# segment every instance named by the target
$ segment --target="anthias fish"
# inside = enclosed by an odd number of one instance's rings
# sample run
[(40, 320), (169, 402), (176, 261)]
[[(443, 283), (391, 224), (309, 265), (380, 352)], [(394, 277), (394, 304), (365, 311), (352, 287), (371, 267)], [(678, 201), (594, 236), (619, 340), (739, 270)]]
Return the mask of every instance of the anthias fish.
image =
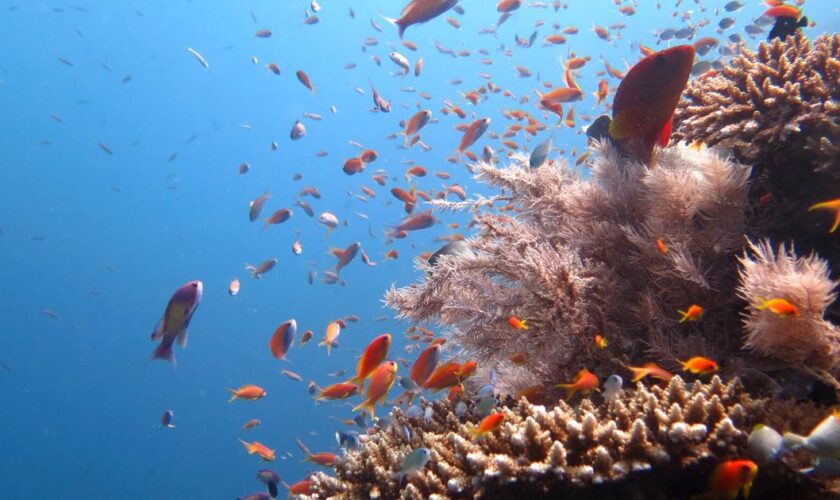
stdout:
[(161, 341), (152, 354), (152, 359), (161, 359), (169, 361), (175, 364), (175, 359), (172, 344), (176, 341), (183, 349), (187, 344), (187, 329), (194, 313), (201, 300), (203, 289), (202, 281), (194, 280), (178, 288), (170, 299), (163, 315), (150, 337), (154, 341)]

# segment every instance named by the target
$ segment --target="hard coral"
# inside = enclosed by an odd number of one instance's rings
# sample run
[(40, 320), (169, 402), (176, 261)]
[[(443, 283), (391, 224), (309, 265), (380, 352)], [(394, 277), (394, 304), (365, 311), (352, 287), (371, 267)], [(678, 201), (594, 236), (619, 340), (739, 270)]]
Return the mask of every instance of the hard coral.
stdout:
[(683, 100), (675, 113), (676, 137), (713, 145), (724, 143), (735, 148), (744, 162), (757, 162), (779, 150), (798, 150), (811, 159), (809, 167), (830, 173), (835, 179), (840, 178), (840, 63), (840, 35), (822, 35), (812, 43), (799, 31), (794, 37), (762, 43), (755, 54), (745, 49), (716, 75), (694, 80), (687, 88)]
[[(598, 403), (586, 399), (575, 409), (560, 401), (553, 409), (510, 400), (501, 411), (507, 418), (502, 428), (477, 443), (469, 439), (480, 417), (471, 412), (464, 423), (452, 413), (452, 403), (441, 401), (433, 403), (435, 417), (429, 422), (414, 422), (396, 409), (390, 427), (363, 438), (360, 449), (337, 461), (335, 478), (319, 473), (312, 477), (316, 498), (469, 498), (546, 497), (596, 495), (600, 498), (626, 498), (631, 494), (646, 498), (675, 498), (700, 493), (713, 466), (720, 460), (744, 455), (749, 430), (757, 421), (795, 427), (796, 433), (812, 427), (821, 413), (808, 406), (749, 398), (737, 380), (724, 385), (717, 376), (707, 384), (698, 382), (688, 385), (679, 377), (674, 377), (665, 388), (641, 386), (621, 392), (615, 400)], [(419, 447), (431, 449), (431, 459), (422, 471), (410, 474), (401, 483), (396, 479), (405, 455)], [(757, 493), (771, 490), (785, 481), (792, 485), (790, 470), (764, 478), (756, 486)], [(795, 486), (803, 498), (818, 487), (804, 477)], [(792, 416), (802, 417), (801, 406), (810, 408), (804, 421), (793, 421)]]

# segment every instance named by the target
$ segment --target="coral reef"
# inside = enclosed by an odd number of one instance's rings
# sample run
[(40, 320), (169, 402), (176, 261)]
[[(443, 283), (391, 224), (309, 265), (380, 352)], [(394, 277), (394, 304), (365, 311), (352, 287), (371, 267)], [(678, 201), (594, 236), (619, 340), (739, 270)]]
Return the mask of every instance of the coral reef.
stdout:
[[(623, 391), (610, 401), (583, 400), (576, 409), (562, 402), (549, 409), (511, 400), (499, 411), (506, 416), (504, 427), (476, 443), (469, 438), (480, 417), (470, 412), (463, 423), (452, 411), (452, 403), (441, 401), (431, 403), (435, 411), (432, 420), (414, 422), (397, 409), (389, 426), (363, 438), (359, 449), (338, 460), (335, 478), (319, 472), (312, 479), (316, 498), (483, 498), (580, 496), (597, 492), (598, 498), (627, 498), (631, 493), (640, 498), (680, 498), (703, 492), (688, 489), (701, 487), (717, 461), (745, 454), (749, 429), (758, 421), (799, 432), (812, 428), (822, 414), (812, 405), (750, 398), (736, 379), (724, 385), (717, 376), (706, 384), (695, 382), (688, 385), (679, 377), (674, 377), (666, 387), (646, 387), (641, 384)], [(757, 498), (770, 491), (784, 499), (783, 484), (795, 489), (800, 498), (819, 497), (821, 485), (805, 477), (792, 481), (793, 471), (782, 468), (761, 476), (754, 487)], [(423, 470), (410, 474), (401, 483), (396, 479), (405, 455), (419, 447), (431, 449), (431, 459)], [(409, 437), (403, 427), (412, 429)]]
[[(716, 75), (697, 79), (690, 83), (674, 116), (675, 139), (729, 147), (737, 160), (753, 167), (750, 192), (751, 222), (747, 232), (752, 239), (767, 238), (777, 242), (794, 240), (800, 252), (815, 251), (830, 263), (833, 277), (840, 276), (840, 238), (825, 238), (825, 219), (807, 210), (812, 204), (838, 196), (837, 183), (840, 178), (840, 35), (822, 35), (811, 42), (799, 32), (795, 37), (760, 44), (756, 52), (744, 51)], [(836, 307), (828, 313), (835, 322), (840, 321), (840, 308)]]

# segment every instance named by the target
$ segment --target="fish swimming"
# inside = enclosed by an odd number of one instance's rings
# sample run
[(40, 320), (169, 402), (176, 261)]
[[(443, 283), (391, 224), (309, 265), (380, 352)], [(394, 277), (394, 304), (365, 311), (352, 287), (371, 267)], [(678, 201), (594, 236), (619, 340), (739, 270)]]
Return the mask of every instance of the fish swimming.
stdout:
[(196, 280), (187, 283), (177, 289), (170, 299), (162, 317), (151, 334), (152, 341), (160, 340), (160, 344), (153, 351), (151, 358), (167, 360), (175, 364), (175, 359), (172, 345), (175, 341), (184, 349), (187, 344), (187, 329), (194, 313), (201, 301), (203, 290), (203, 282)]
[(397, 19), (384, 18), (389, 22), (397, 26), (400, 39), (402, 39), (405, 31), (410, 26), (427, 22), (441, 15), (457, 4), (458, 0), (411, 0), (403, 9), (399, 18)]
[(666, 146), (670, 137), (672, 116), (690, 76), (695, 53), (694, 47), (690, 45), (682, 45), (660, 51), (644, 58), (629, 70), (620, 83), (613, 102), (613, 113), (611, 121), (607, 116), (600, 117), (587, 130), (587, 135), (592, 138), (601, 139), (607, 138), (617, 145), (622, 153), (648, 164), (650, 163), (655, 145)]

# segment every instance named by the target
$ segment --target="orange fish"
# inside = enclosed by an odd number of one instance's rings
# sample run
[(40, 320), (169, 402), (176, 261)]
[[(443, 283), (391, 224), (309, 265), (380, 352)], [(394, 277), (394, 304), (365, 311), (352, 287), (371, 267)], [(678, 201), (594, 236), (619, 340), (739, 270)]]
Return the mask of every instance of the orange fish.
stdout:
[(744, 459), (737, 459), (723, 462), (717, 465), (712, 474), (709, 481), (710, 491), (707, 493), (696, 498), (722, 499), (733, 500), (739, 496), (739, 492), (743, 491), (743, 498), (748, 498), (754, 480), (758, 472), (758, 467), (754, 462)]
[(328, 357), (330, 355), (332, 346), (339, 336), (341, 331), (340, 323), (336, 322), (332, 322), (327, 325), (327, 327), (324, 339), (320, 342), (319, 342), (318, 346), (327, 346)]
[(513, 11), (519, 8), (522, 4), (522, 0), (500, 0), (497, 4), (497, 11), (503, 13), (508, 13)]
[(384, 18), (389, 22), (397, 26), (400, 39), (402, 39), (405, 31), (408, 27), (417, 24), (421, 24), (431, 20), (441, 15), (457, 4), (458, 0), (411, 0), (403, 9), (399, 19)]
[(403, 134), (405, 138), (405, 145), (408, 146), (410, 138), (421, 130), (430, 120), (432, 114), (430, 110), (421, 110), (411, 117), (408, 122), (406, 122)]
[(793, 316), (800, 317), (799, 309), (796, 306), (785, 299), (781, 298), (776, 298), (774, 299), (764, 300), (757, 306), (754, 307), (758, 310), (762, 310), (767, 309), (781, 317)]
[(310, 79), (306, 73), (300, 70), (295, 73), (298, 79), (306, 88), (310, 90), (311, 94), (315, 95), (315, 89), (310, 80)]
[(686, 321), (695, 321), (701, 319), (703, 315), (704, 311), (702, 307), (693, 303), (686, 311), (680, 310), (676, 311), (681, 314), (682, 318), (677, 322), (682, 323)]
[(232, 395), (228, 402), (229, 403), (237, 399), (256, 400), (263, 398), (267, 395), (266, 391), (261, 387), (254, 385), (245, 385), (237, 389), (227, 389)]
[(314, 399), (319, 400), (336, 400), (345, 399), (356, 394), (358, 390), (358, 386), (356, 384), (348, 382), (342, 382), (327, 386), (320, 390), (318, 396)]
[(696, 374), (704, 375), (718, 371), (718, 364), (712, 360), (702, 357), (696, 356), (684, 362), (678, 360), (683, 367), (683, 371), (687, 371)]
[(287, 486), (288, 491), (290, 495), (306, 495), (304, 496), (312, 495), (314, 492), (312, 488), (313, 485), (311, 479), (305, 479), (300, 481), (293, 484)]
[(461, 382), (467, 379), (472, 376), (477, 368), (477, 361), (467, 361), (460, 366), (457, 372), (458, 378)]
[(409, 373), (409, 379), (418, 385), (422, 387), (426, 381), (435, 370), (441, 354), (441, 348), (439, 344), (428, 347), (420, 353), (412, 366)]
[(374, 150), (370, 149), (366, 149), (360, 154), (359, 158), (366, 164), (374, 162), (378, 157), (378, 153)]
[(603, 349), (607, 347), (608, 346), (608, 342), (606, 338), (599, 334), (596, 334), (594, 338), (595, 344), (598, 348)]
[(493, 413), (484, 418), (479, 424), (477, 428), (472, 431), (472, 437), (474, 441), (476, 441), (493, 432), (500, 428), (504, 422), (505, 416), (500, 413)]
[(522, 330), (528, 330), (529, 328), (527, 324), (526, 325), (527, 320), (521, 320), (515, 316), (511, 316), (508, 318), (508, 322), (513, 329)]
[(261, 423), (262, 422), (258, 419), (251, 419), (243, 425), (242, 430), (248, 430), (256, 427), (260, 425)]
[(668, 381), (674, 376), (667, 371), (663, 369), (653, 362), (649, 362), (640, 367), (624, 366), (634, 374), (630, 382), (637, 382), (647, 376), (650, 376), (661, 380)]
[(235, 296), (239, 293), (240, 289), (240, 283), (238, 279), (237, 278), (233, 278), (230, 283), (229, 285), (228, 292), (231, 296)]
[(356, 384), (360, 390), (362, 389), (366, 378), (375, 370), (386, 357), (391, 344), (391, 335), (386, 333), (375, 338), (366, 348), (358, 362), (356, 376), (347, 381)]
[(832, 225), (830, 229), (829, 228), (829, 233), (834, 233), (840, 225), (840, 198), (836, 199), (818, 203), (813, 205), (808, 209), (809, 211), (818, 210), (826, 210), (834, 212), (834, 220)]
[(428, 377), (420, 387), (431, 390), (435, 392), (448, 388), (460, 383), (460, 371), (461, 365), (453, 361), (449, 361), (437, 367)]
[(447, 400), (452, 401), (464, 394), (464, 384), (457, 384), (451, 388), (447, 395)]
[(385, 361), (376, 368), (370, 377), (370, 382), (367, 388), (365, 400), (352, 409), (356, 411), (363, 408), (367, 410), (373, 420), (375, 417), (375, 406), (384, 402), (391, 387), (393, 385), (398, 367), (397, 363), (393, 361)]
[(670, 138), (672, 116), (690, 75), (695, 53), (694, 47), (690, 45), (682, 45), (663, 50), (644, 58), (629, 70), (622, 80), (613, 100), (613, 117), (608, 128), (609, 135), (619, 146), (623, 153), (650, 164), (654, 146), (658, 143), (662, 148), (667, 144)]
[(764, 12), (763, 16), (772, 17), (788, 17), (793, 18), (797, 20), (801, 17), (801, 10), (795, 6), (782, 4), (782, 5), (773, 6)]
[(599, 384), (599, 380), (597, 376), (584, 367), (577, 375), (574, 381), (569, 384), (558, 384), (554, 387), (563, 389), (567, 391), (567, 399), (571, 399), (578, 391), (588, 392), (597, 389)]
[(663, 241), (662, 239), (657, 239), (656, 242), (656, 247), (660, 254), (665, 255), (667, 254), (667, 247)]
[(249, 443), (241, 439), (239, 440), (243, 445), (249, 454), (256, 454), (260, 456), (264, 461), (275, 461), (275, 451), (256, 441)]
[(300, 462), (302, 463), (309, 462), (328, 467), (334, 466), (338, 458), (336, 454), (329, 452), (312, 453), (299, 438), (296, 438), (297, 443), (306, 458)]
[(365, 163), (363, 159), (359, 157), (354, 157), (346, 160), (343, 165), (342, 169), (345, 174), (351, 175), (365, 171)]

